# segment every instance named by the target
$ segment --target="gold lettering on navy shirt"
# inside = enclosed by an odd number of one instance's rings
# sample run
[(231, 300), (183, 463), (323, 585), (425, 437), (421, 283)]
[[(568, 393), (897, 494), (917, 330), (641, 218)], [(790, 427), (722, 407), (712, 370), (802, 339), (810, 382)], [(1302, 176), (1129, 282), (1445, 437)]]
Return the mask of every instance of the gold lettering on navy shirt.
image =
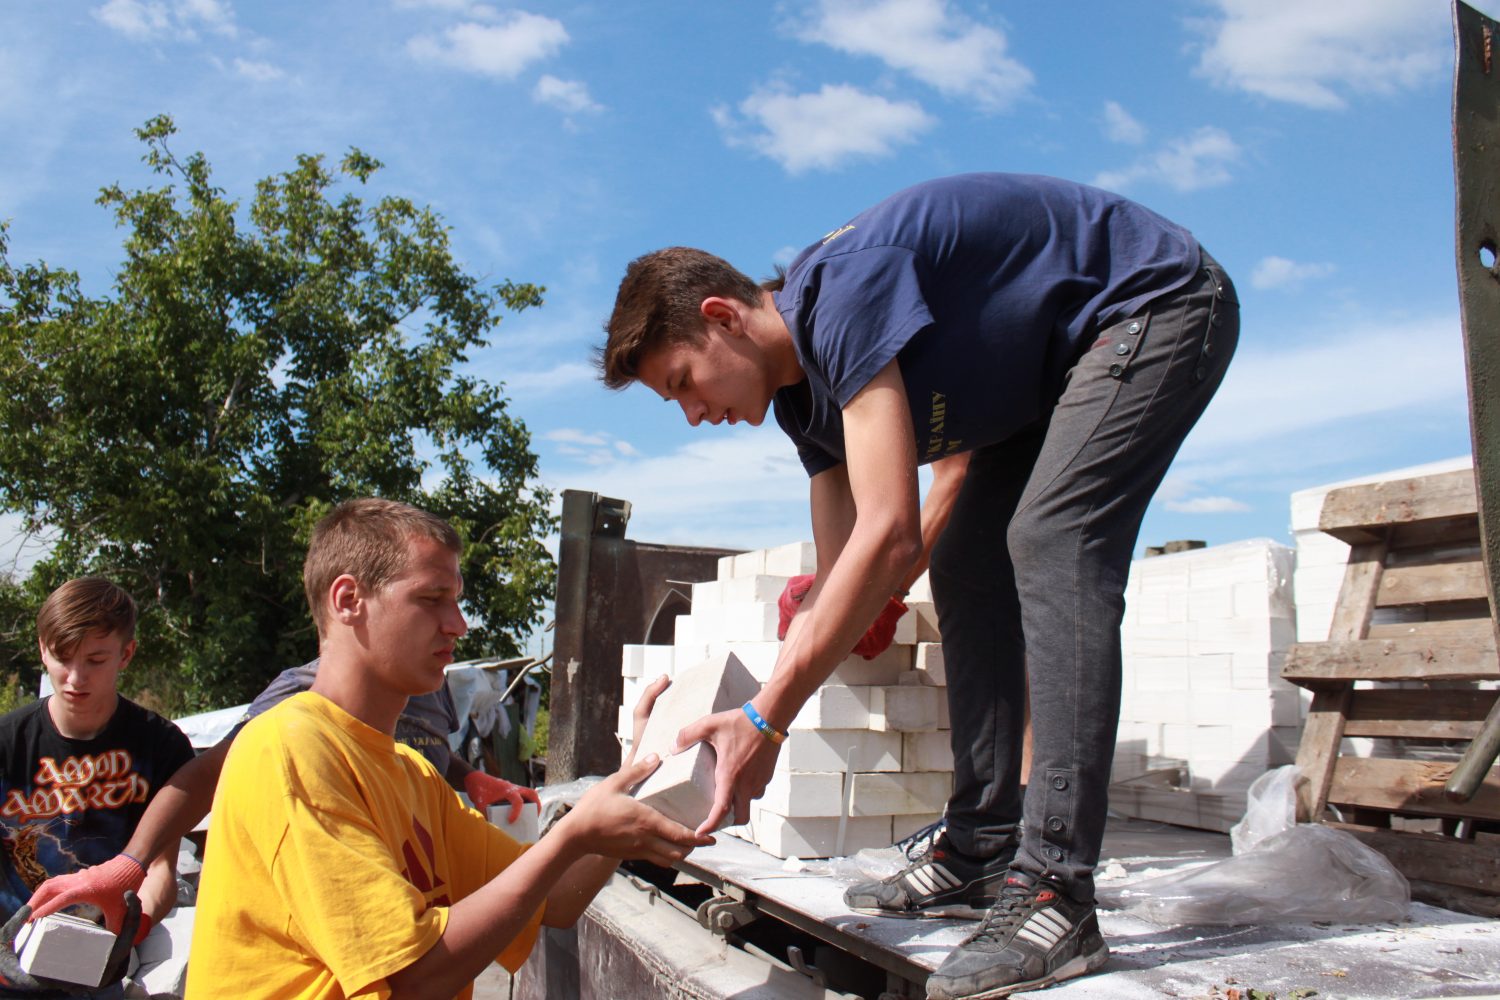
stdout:
[(928, 421), (928, 439), (925, 458), (934, 459), (955, 453), (961, 445), (961, 440), (946, 441), (947, 405), (945, 394), (934, 391), (932, 395)]
[(114, 750), (93, 756), (67, 757), (60, 763), (50, 756), (41, 758), (34, 780), (37, 787), (28, 795), (19, 790), (11, 790), (0, 811), (4, 817), (26, 821), (82, 812), (91, 809), (118, 809), (127, 805), (145, 802), (150, 790), (150, 782), (134, 771), (132, 754), (124, 750)]
[(833, 240), (855, 228), (854, 224), (847, 224), (825, 235), (821, 241), (821, 245), (826, 245)]

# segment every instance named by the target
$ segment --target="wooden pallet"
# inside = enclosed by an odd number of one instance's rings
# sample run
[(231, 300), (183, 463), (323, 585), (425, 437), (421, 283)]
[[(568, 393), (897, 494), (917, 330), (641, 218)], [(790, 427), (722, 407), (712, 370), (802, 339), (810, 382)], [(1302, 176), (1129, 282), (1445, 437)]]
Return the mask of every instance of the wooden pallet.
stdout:
[[(1282, 676), (1314, 692), (1299, 751), (1298, 819), (1339, 825), (1382, 851), (1409, 877), (1500, 894), (1500, 766), (1492, 768), (1478, 794), (1469, 803), (1452, 803), (1443, 792), (1454, 762), (1443, 758), (1443, 744), (1473, 739), (1498, 695), (1474, 682), (1500, 679), (1500, 664), (1483, 571), (1473, 472), (1455, 472), (1330, 491), (1320, 516), (1320, 529), (1352, 545), (1327, 642), (1295, 644), (1289, 653)], [(1367, 757), (1340, 754), (1344, 738), (1369, 737), (1379, 741), (1380, 755)], [(1438, 820), (1439, 832), (1406, 831), (1410, 819)]]

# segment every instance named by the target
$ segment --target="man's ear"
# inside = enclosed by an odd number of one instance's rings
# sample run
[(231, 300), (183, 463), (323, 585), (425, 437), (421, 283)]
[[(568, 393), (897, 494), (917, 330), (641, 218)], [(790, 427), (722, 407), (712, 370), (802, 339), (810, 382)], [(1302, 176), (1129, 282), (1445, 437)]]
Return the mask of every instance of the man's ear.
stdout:
[(740, 310), (741, 304), (731, 299), (717, 296), (711, 296), (704, 299), (700, 305), (700, 313), (711, 328), (716, 326), (724, 329), (726, 333), (732, 336), (742, 335), (744, 329)]
[(333, 581), (329, 588), (328, 597), (330, 612), (333, 618), (344, 624), (350, 624), (363, 613), (363, 593), (356, 580), (352, 575), (342, 574)]
[(120, 669), (123, 670), (129, 665), (137, 649), (137, 642), (134, 638), (124, 644), (121, 648), (121, 654)]

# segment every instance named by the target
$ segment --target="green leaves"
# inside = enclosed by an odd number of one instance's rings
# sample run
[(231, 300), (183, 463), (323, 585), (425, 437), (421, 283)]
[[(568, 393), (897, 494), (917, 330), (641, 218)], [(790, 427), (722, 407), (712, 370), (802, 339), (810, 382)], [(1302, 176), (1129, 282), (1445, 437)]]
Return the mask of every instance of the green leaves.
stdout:
[(452, 258), (448, 230), (436, 214), (397, 196), (367, 201), (335, 190), (343, 176), (366, 188), (382, 165), (358, 149), (349, 150), (335, 175), (318, 156), (301, 156), (290, 170), (261, 180), (246, 211), (226, 197), (201, 154), (180, 160), (167, 145), (176, 127), (163, 115), (137, 130), (160, 186), (134, 190), (110, 185), (99, 196), (124, 231), (124, 254), (107, 295), (88, 297), (71, 271), (9, 261), (5, 229), (0, 226), (0, 369), (8, 389), (0, 401), (0, 509), (22, 513), (59, 540), (25, 589), (87, 571), (107, 574), (131, 590), (142, 606), (141, 647), (130, 680), (195, 708), (247, 699), (277, 670), (315, 656), (316, 641), (301, 593), (300, 566), (309, 528), (334, 502), (377, 494), (411, 502), (452, 518), (469, 542), (464, 562), (471, 632), (460, 655), (515, 655), (518, 634), (536, 621), (552, 590), (552, 565), (540, 540), (553, 529), (546, 493), (532, 487), (537, 465), (526, 431), (496, 387), (460, 368), (509, 312), (541, 305), (543, 289), (522, 282), (483, 286)]

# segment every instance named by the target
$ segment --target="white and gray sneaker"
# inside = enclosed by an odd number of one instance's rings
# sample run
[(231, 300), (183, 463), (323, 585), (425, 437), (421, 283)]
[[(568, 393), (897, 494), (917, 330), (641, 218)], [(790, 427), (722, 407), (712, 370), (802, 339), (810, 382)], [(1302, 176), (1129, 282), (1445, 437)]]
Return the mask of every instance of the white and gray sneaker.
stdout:
[(979, 928), (957, 947), (928, 979), (927, 990), (929, 1000), (987, 1000), (1041, 987), (1098, 970), (1107, 960), (1109, 951), (1099, 931), (1094, 904), (1072, 901), (1048, 880), (1031, 881), (1015, 875), (1007, 881), (994, 907), (986, 914)]
[(916, 856), (904, 869), (882, 880), (855, 884), (846, 890), (844, 900), (850, 909), (863, 914), (902, 918), (945, 918), (980, 919), (996, 900), (1006, 878), (1015, 850), (1011, 847), (996, 858), (982, 861), (964, 857), (952, 849), (945, 836), (939, 836), (927, 849)]

